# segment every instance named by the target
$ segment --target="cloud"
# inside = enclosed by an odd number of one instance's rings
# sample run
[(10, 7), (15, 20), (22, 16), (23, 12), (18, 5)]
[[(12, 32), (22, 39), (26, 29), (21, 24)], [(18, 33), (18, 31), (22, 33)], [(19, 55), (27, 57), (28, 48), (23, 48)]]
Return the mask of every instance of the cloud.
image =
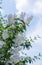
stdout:
[(36, 1), (30, 0), (16, 0), (16, 8), (18, 11), (19, 12), (24, 11), (22, 12), (31, 13), (35, 15), (36, 14), (41, 14), (42, 12), (42, 0), (34, 0)]
[(16, 6), (17, 10), (22, 10), (23, 7), (27, 4), (27, 0), (16, 0)]
[(34, 3), (34, 6), (32, 12), (35, 14), (41, 14), (42, 12), (42, 1), (38, 0)]

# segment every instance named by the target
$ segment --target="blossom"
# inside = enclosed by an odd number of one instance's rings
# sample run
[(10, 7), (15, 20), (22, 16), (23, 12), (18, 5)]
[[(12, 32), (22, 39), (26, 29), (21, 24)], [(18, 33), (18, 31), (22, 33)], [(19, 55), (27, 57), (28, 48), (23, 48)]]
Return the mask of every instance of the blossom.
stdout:
[(0, 48), (2, 48), (2, 47), (5, 43), (6, 42), (0, 41)]
[(16, 64), (16, 63), (20, 61), (19, 51), (15, 49), (15, 53), (14, 51), (10, 53), (13, 53), (11, 56), (9, 61), (8, 62)]
[(17, 54), (13, 55), (10, 59), (10, 61), (15, 63), (15, 64), (20, 61), (20, 59), (19, 54)]
[(10, 61), (9, 59), (6, 63), (6, 65), (8, 65), (8, 63), (12, 63), (12, 65), (14, 65), (20, 61), (21, 59), (19, 52), (21, 49), (21, 47), (17, 47), (17, 48), (12, 47), (12, 49), (10, 51), (12, 55), (10, 57)]
[(21, 12), (20, 17), (21, 20), (24, 20), (25, 17), (25, 13)]
[(8, 32), (9, 31), (5, 30), (4, 31), (2, 34), (3, 39), (7, 39), (9, 37)]
[(23, 33), (19, 33), (14, 40), (15, 44), (13, 45), (18, 46), (19, 46), (23, 43), (24, 43), (26, 38), (24, 34)]
[(20, 45), (19, 47), (11, 49), (10, 51), (12, 55), (19, 54), (19, 50), (20, 52), (22, 48)]
[(8, 24), (10, 25), (15, 23), (14, 17), (15, 18), (16, 18), (16, 14), (12, 15), (13, 14), (9, 14), (8, 17)]
[(28, 18), (24, 20), (25, 24), (28, 25), (31, 21), (33, 17), (34, 16), (29, 16), (31, 17), (26, 17)]
[(20, 61), (20, 59), (19, 55), (14, 55), (9, 58), (11, 59), (6, 62), (6, 65), (8, 65), (8, 63), (12, 63), (12, 65), (14, 65)]

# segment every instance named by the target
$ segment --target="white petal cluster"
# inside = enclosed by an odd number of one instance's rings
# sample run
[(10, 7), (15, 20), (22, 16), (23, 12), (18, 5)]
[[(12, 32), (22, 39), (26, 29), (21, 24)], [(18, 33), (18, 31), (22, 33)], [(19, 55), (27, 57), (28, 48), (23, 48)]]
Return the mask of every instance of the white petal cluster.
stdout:
[(15, 39), (14, 42), (15, 40), (15, 45), (19, 46), (23, 43), (24, 43), (26, 38), (24, 34), (23, 33), (19, 33)]
[(19, 55), (13, 55), (10, 59), (10, 60), (6, 62), (6, 65), (8, 65), (8, 63), (12, 63), (12, 65), (14, 65), (20, 61), (20, 59)]
[(10, 59), (11, 62), (14, 62), (15, 65), (18, 61), (19, 62), (20, 59), (19, 54), (14, 54)]
[(22, 49), (20, 45), (19, 47), (14, 48), (11, 50), (11, 54), (16, 54)]
[(34, 16), (32, 16), (28, 17), (28, 18), (24, 20), (25, 24), (28, 25), (31, 21), (33, 17)]
[(24, 20), (25, 14), (26, 13), (21, 12), (20, 17), (20, 19)]
[(2, 47), (5, 43), (6, 42), (0, 41), (0, 48), (2, 48)]
[(9, 14), (8, 17), (8, 25), (14, 24), (15, 23), (14, 19), (16, 16), (16, 14), (12, 15), (13, 14)]
[(11, 52), (12, 56), (11, 56), (9, 61), (6, 63), (10, 63), (9, 62), (13, 64), (11, 65), (14, 65), (20, 61), (21, 59), (20, 55), (19, 57), (19, 52), (21, 49), (21, 47), (18, 47), (11, 50)]
[(9, 31), (5, 30), (4, 31), (2, 34), (3, 39), (7, 39), (9, 37), (8, 32)]
[(13, 22), (14, 24), (14, 18), (12, 14), (8, 15), (8, 23), (10, 26)]
[(27, 26), (31, 21), (33, 17), (34, 16), (30, 16), (26, 18), (25, 16), (26, 14), (22, 12), (21, 11), (20, 18), (20, 19), (24, 21)]

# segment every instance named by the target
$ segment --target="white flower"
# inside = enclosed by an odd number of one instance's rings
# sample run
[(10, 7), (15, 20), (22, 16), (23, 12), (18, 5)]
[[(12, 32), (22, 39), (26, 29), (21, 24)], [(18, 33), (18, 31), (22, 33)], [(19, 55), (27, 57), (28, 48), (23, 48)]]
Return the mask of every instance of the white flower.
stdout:
[(6, 31), (5, 29), (2, 35), (3, 39), (7, 39), (9, 37), (7, 29)]
[(14, 18), (12, 14), (9, 14), (8, 17), (8, 23), (10, 26), (13, 22), (14, 24)]
[(8, 17), (8, 24), (10, 25), (15, 23), (14, 17), (15, 18), (16, 18), (16, 14), (12, 15), (13, 14), (9, 14)]
[(16, 53), (17, 52), (21, 50), (21, 49), (20, 45), (19, 47), (15, 48), (14, 52)]
[(34, 16), (32, 16), (28, 17), (28, 18), (24, 20), (25, 24), (28, 25), (31, 21), (33, 17)]
[(23, 43), (24, 43), (26, 38), (24, 34), (23, 33), (19, 33), (14, 41), (15, 41), (15, 45), (19, 46)]
[(19, 52), (19, 50), (20, 52), (22, 48), (20, 47), (21, 46), (17, 47), (11, 50), (11, 53), (14, 54), (18, 54)]
[(16, 54), (10, 57), (10, 62), (14, 62), (14, 64), (15, 64), (20, 61), (20, 59), (19, 54)]
[(20, 17), (21, 20), (24, 20), (25, 14), (26, 13), (21, 12)]
[(6, 42), (0, 41), (0, 48), (2, 48), (2, 47), (5, 43)]
[[(11, 56), (9, 61), (6, 62), (8, 63), (12, 63), (12, 65), (16, 64), (16, 63), (20, 61), (21, 58), (20, 57), (19, 51), (21, 50), (21, 47), (16, 47), (18, 48), (14, 48), (10, 51), (12, 55)], [(14, 63), (15, 64), (13, 64), (13, 63)]]

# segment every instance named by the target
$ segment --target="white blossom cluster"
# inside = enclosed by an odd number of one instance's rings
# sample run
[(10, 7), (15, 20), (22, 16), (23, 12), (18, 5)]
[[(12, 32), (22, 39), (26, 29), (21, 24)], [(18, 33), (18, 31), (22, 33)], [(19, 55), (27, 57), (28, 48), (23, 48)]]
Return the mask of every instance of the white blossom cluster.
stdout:
[(9, 37), (8, 32), (9, 31), (5, 30), (4, 31), (2, 34), (3, 39), (7, 39)]
[(26, 17), (28, 18), (24, 20), (25, 24), (28, 25), (29, 25), (29, 24), (31, 21), (33, 17), (34, 16), (29, 16), (31, 17)]
[(24, 33), (19, 33), (13, 41), (16, 43), (13, 45), (17, 46), (21, 46), (20, 45), (25, 42), (26, 38)]
[(2, 48), (2, 47), (5, 43), (6, 42), (0, 41), (0, 48)]
[(9, 14), (8, 17), (8, 25), (14, 24), (15, 23), (14, 18), (18, 17), (15, 15), (17, 14), (11, 15), (13, 14)]
[(27, 26), (31, 21), (33, 17), (34, 16), (30, 16), (26, 18), (26, 16), (25, 18), (26, 13), (21, 12), (20, 17), (20, 19), (24, 21)]
[(8, 65), (8, 63), (12, 63), (12, 65), (14, 65), (20, 61), (21, 59), (19, 52), (22, 48), (20, 46), (16, 48), (12, 47), (11, 52), (12, 56), (11, 56), (9, 61), (6, 62), (6, 65)]

